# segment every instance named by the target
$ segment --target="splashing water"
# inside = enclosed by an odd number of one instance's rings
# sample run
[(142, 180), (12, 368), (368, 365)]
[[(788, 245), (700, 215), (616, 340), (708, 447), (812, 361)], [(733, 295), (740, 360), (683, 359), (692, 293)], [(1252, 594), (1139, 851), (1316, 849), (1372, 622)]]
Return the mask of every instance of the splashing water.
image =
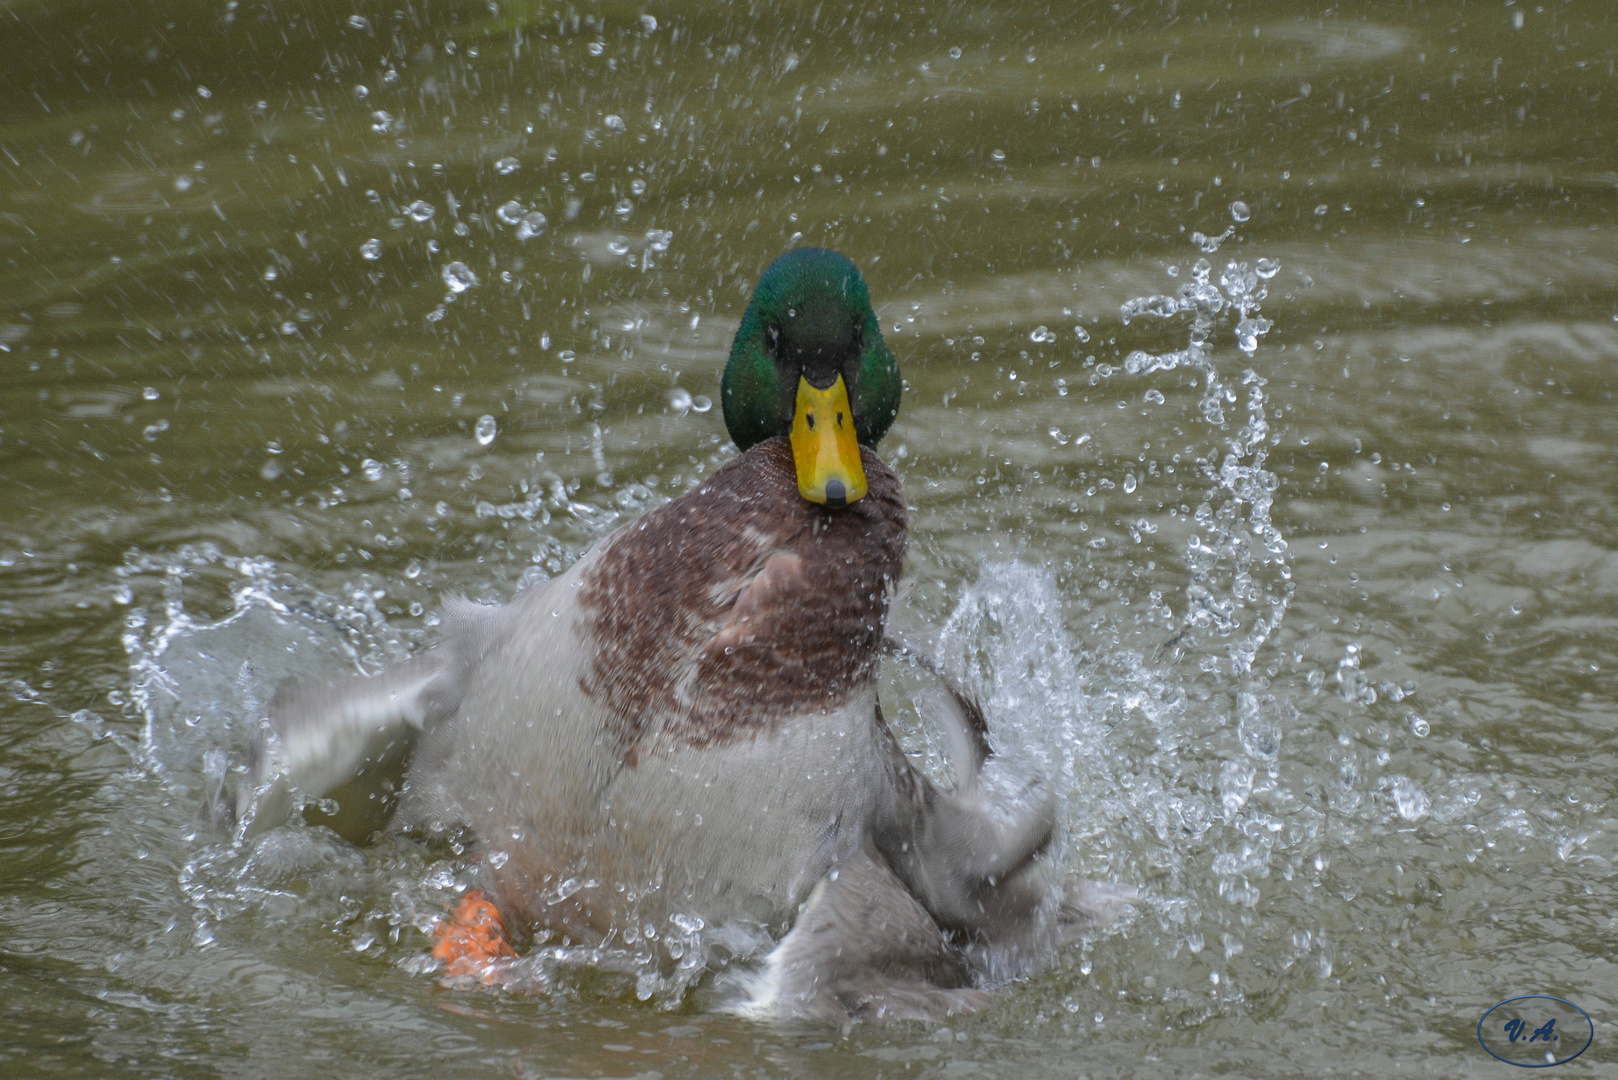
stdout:
[[(1056, 857), (1086, 876), (1117, 879), (1149, 889), (1143, 904), (1176, 953), (1199, 954), (1212, 925), (1232, 955), (1240, 951), (1245, 917), (1207, 910), (1209, 874), (1228, 913), (1250, 911), (1288, 840), (1274, 812), (1283, 739), (1300, 715), (1292, 703), (1274, 692), (1255, 661), (1280, 628), (1293, 593), (1287, 543), (1270, 518), (1278, 479), (1265, 465), (1272, 439), (1264, 378), (1249, 367), (1233, 380), (1219, 370), (1212, 336), (1235, 315), (1238, 355), (1251, 356), (1272, 324), (1258, 315), (1267, 283), (1280, 267), (1272, 260), (1227, 264), (1215, 284), (1209, 261), (1199, 258), (1177, 295), (1140, 296), (1121, 305), (1122, 320), (1188, 318), (1186, 347), (1164, 353), (1130, 352), (1121, 367), (1097, 365), (1098, 379), (1145, 379), (1190, 368), (1202, 388), (1195, 411), (1213, 444), (1191, 455), (1203, 488), (1188, 521), (1161, 524), (1190, 530), (1183, 547), (1184, 593), (1177, 619), (1160, 586), (1141, 604), (1099, 610), (1081, 590), (1063, 589), (1052, 572), (1018, 563), (988, 563), (964, 592), (940, 634), (940, 656), (984, 702), (1005, 774), (1053, 781), (1064, 801), (1065, 836)], [(1408, 784), (1388, 788), (1404, 817), (1425, 812), (1419, 790)], [(1162, 405), (1175, 393), (1170, 382), (1148, 387), (1144, 399)], [(1154, 650), (1128, 643), (1143, 627), (1158, 640)], [(1121, 482), (1127, 494), (1146, 483), (1132, 467)], [(1137, 541), (1159, 526), (1144, 518), (1132, 526)], [(1327, 957), (1325, 939), (1311, 936), (1308, 947)], [(1088, 628), (1081, 642), (1068, 628), (1081, 623)]]

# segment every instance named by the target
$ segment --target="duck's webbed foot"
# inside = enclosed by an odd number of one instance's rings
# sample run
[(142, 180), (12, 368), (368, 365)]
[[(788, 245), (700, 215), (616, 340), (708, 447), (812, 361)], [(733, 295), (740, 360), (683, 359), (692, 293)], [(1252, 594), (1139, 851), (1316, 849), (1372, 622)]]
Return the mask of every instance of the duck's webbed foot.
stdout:
[(817, 886), (795, 926), (771, 954), (752, 1008), (779, 1018), (799, 1018), (844, 1024), (863, 1019), (903, 1019), (937, 1021), (951, 1015), (977, 1011), (988, 1002), (987, 992), (974, 988), (972, 967), (873, 847), (868, 846)]
[(471, 890), (464, 895), (454, 911), (441, 920), (433, 930), (433, 957), (443, 963), (445, 978), (484, 978), (490, 973), (498, 961), (513, 959), (518, 955), (507, 939), (503, 920), (497, 908), (478, 890)]

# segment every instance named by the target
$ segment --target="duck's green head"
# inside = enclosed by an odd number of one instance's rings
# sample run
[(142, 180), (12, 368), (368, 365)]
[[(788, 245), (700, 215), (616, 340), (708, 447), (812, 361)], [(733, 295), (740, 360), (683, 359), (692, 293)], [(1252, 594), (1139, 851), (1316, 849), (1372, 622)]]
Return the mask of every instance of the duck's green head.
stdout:
[(897, 360), (886, 346), (861, 273), (848, 258), (826, 249), (801, 248), (781, 256), (763, 272), (741, 322), (722, 381), (721, 396), (727, 429), (741, 451), (771, 436), (788, 435), (793, 449), (800, 492), (805, 499), (837, 509), (860, 498), (867, 490), (858, 444), (874, 447), (896, 418), (902, 390)]

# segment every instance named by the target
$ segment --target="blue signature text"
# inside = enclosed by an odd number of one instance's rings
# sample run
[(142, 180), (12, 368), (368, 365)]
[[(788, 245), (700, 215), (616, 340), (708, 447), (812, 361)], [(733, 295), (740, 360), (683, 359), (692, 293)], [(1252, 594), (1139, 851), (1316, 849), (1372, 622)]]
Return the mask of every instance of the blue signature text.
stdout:
[[(1526, 1036), (1529, 1043), (1540, 1040), (1547, 1042), (1560, 1039), (1554, 1032), (1555, 1019), (1553, 1018)], [(1524, 1036), (1526, 1029), (1526, 1022), (1518, 1017), (1505, 1022), (1504, 1031), (1511, 1043), (1515, 1043), (1518, 1039)]]

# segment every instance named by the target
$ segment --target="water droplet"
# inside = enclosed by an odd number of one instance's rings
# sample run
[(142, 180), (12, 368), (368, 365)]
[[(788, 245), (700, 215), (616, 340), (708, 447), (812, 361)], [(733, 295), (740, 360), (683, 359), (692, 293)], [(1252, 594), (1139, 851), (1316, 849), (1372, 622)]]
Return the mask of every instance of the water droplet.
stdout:
[(416, 200), (409, 205), (406, 211), (409, 217), (418, 223), (426, 221), (433, 217), (436, 208), (423, 200)]
[(361, 474), (367, 480), (373, 482), (378, 481), (382, 478), (384, 467), (380, 461), (368, 458), (361, 463)]
[(541, 234), (547, 226), (547, 218), (542, 212), (532, 211), (523, 216), (516, 233), (517, 239), (526, 241)]
[(1246, 318), (1239, 321), (1236, 331), (1239, 348), (1245, 353), (1252, 354), (1257, 349), (1258, 339), (1272, 328), (1273, 324), (1270, 320), (1262, 318)]
[(1127, 493), (1133, 493), (1137, 487), (1137, 478), (1131, 473), (1127, 473), (1123, 483), (1123, 490)]
[(1317, 216), (1325, 216), (1328, 212), (1329, 207), (1325, 204), (1319, 204), (1314, 209), (1313, 213)]
[(175, 178), (174, 183), (175, 190), (182, 193), (190, 189), (193, 185), (193, 178), (187, 175), (180, 175)]
[(631, 181), (630, 189), (632, 194), (638, 196), (643, 194), (646, 190), (646, 184), (643, 179), (637, 178)]
[(704, 395), (697, 395), (692, 399), (691, 410), (697, 413), (706, 413), (711, 409), (712, 405), (711, 399)]
[(501, 205), (496, 212), (498, 218), (503, 222), (509, 225), (515, 225), (520, 222), (525, 212), (523, 205), (518, 200), (511, 200)]
[(959, 59), (963, 53), (959, 46), (952, 46), (947, 52), (951, 59)]
[(279, 275), (278, 269), (273, 266), (265, 268), (261, 275), (262, 279), (267, 282), (272, 282), (278, 279)]
[(991, 158), (996, 162), (1005, 160), (1005, 152), (1000, 149), (994, 149), (991, 153)]
[(1277, 274), (1280, 268), (1280, 263), (1276, 260), (1265, 258), (1259, 258), (1255, 264), (1255, 271), (1258, 277), (1264, 280), (1270, 280)]
[(1250, 219), (1251, 215), (1250, 207), (1244, 201), (1236, 201), (1231, 204), (1230, 211), (1233, 220), (1239, 223), (1245, 223)]
[(1409, 720), (1409, 724), (1412, 731), (1417, 737), (1426, 737), (1430, 732), (1430, 723), (1418, 715), (1412, 714)]
[(157, 421), (143, 429), (143, 437), (147, 442), (155, 441), (158, 435), (170, 426), (169, 420), (165, 418)]
[(520, 161), (515, 157), (507, 156), (499, 159), (495, 162), (495, 170), (501, 175), (508, 175), (518, 170), (521, 165)]
[(616, 203), (614, 207), (614, 212), (621, 218), (625, 219), (631, 215), (635, 207), (633, 201), (627, 198), (623, 198)]
[(158, 400), (160, 395), (158, 390), (154, 387), (148, 386), (143, 391), (143, 400), (152, 401)]
[(1054, 342), (1056, 339), (1056, 334), (1043, 325), (1039, 325), (1030, 335), (1030, 340), (1036, 343)]
[(683, 415), (691, 410), (694, 403), (691, 394), (685, 389), (677, 387), (668, 392), (667, 399), (671, 409)]
[(493, 442), (497, 433), (497, 421), (492, 415), (484, 414), (477, 420), (474, 431), (478, 443), (483, 446), (487, 446)]
[(361, 255), (366, 259), (372, 261), (380, 259), (382, 252), (382, 245), (379, 239), (375, 238), (371, 238), (364, 242), (359, 249)]
[(353, 89), (353, 93), (356, 98), (362, 100), (369, 95), (369, 88), (362, 84), (356, 84)]
[(664, 252), (668, 250), (672, 240), (673, 233), (669, 230), (651, 229), (646, 232), (645, 239), (650, 250), (658, 252)]
[(348, 25), (353, 29), (361, 31), (366, 31), (370, 30), (371, 24), (367, 18), (358, 14), (354, 14), (348, 17)]
[(377, 110), (372, 113), (372, 130), (380, 135), (388, 132), (394, 120), (391, 114), (383, 110)]
[(510, 859), (509, 853), (502, 850), (498, 850), (490, 853), (487, 858), (488, 864), (496, 869), (502, 868)]
[(658, 24), (657, 19), (652, 14), (644, 14), (639, 17), (644, 33), (649, 34), (653, 33), (657, 30)]
[(604, 44), (601, 42), (592, 42), (586, 47), (589, 54), (593, 56), (600, 56), (604, 51)]
[(1145, 392), (1144, 396), (1144, 400), (1153, 404), (1163, 404), (1166, 400), (1161, 391), (1154, 388)]
[(604, 125), (610, 130), (621, 132), (626, 130), (626, 125), (621, 116), (614, 114), (610, 114), (604, 117)]
[(1430, 801), (1425, 792), (1410, 778), (1403, 776), (1395, 776), (1392, 783), (1392, 791), (1400, 816), (1409, 821), (1417, 821), (1428, 812)]
[(259, 471), (262, 478), (268, 481), (272, 481), (278, 478), (282, 472), (282, 465), (278, 460), (271, 458), (265, 462)]
[(442, 279), (452, 294), (458, 294), (476, 286), (480, 283), (474, 273), (462, 261), (454, 261), (443, 267), (441, 273)]

